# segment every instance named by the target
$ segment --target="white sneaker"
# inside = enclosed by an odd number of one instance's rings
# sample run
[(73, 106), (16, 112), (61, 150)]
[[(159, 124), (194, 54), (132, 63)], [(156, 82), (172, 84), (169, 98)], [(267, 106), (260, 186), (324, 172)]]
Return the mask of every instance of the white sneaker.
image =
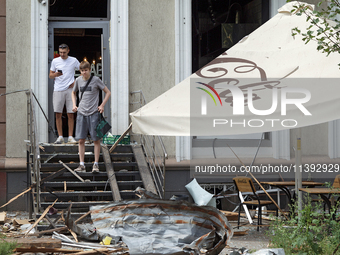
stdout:
[(99, 173), (99, 168), (98, 164), (93, 164), (92, 173)]
[(55, 144), (63, 144), (64, 142), (64, 138), (62, 137), (58, 137), (56, 141), (55, 140)]
[(68, 139), (68, 143), (71, 144), (76, 144), (77, 142), (73, 137), (69, 137)]
[(84, 165), (80, 165), (75, 169), (74, 170), (74, 171), (79, 173), (84, 172), (86, 172), (86, 167)]

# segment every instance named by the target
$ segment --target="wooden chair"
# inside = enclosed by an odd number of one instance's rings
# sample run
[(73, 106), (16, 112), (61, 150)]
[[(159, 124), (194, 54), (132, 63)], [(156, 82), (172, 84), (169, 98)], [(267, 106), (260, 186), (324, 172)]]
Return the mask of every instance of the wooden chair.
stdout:
[[(249, 206), (247, 205), (256, 206), (258, 209), (258, 218), (257, 231), (259, 231), (259, 226), (262, 225), (262, 211), (261, 207), (266, 205), (275, 204), (271, 201), (267, 200), (260, 200), (259, 196), (256, 194), (256, 190), (253, 183), (252, 179), (248, 177), (246, 177), (240, 176), (242, 177), (237, 177), (233, 178), (233, 181), (238, 191), (242, 193), (243, 192), (250, 192), (251, 194), (250, 196), (254, 198), (253, 200), (242, 202), (239, 196), (239, 199), (240, 203), (239, 203), (238, 224), (238, 229), (240, 224), (240, 219), (241, 207), (244, 205)], [(276, 215), (278, 215), (278, 211), (276, 207)]]

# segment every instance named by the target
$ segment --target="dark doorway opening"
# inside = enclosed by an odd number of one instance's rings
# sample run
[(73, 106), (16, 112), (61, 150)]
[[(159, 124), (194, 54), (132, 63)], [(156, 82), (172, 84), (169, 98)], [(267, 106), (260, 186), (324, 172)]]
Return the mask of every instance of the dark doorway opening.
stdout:
[[(101, 49), (102, 41), (102, 36), (103, 32), (101, 28), (54, 28), (54, 57), (58, 57), (58, 46), (63, 43), (66, 43), (70, 49), (69, 56), (77, 58), (79, 62), (86, 60), (91, 64), (91, 74), (98, 77), (102, 79), (102, 53)], [(63, 136), (68, 138), (68, 118), (67, 116), (66, 107), (64, 107), (62, 118)], [(75, 71), (75, 79), (80, 75), (80, 71)], [(103, 102), (102, 101), (102, 93), (99, 94), (99, 103)], [(75, 130), (74, 128), (73, 137), (75, 134)], [(76, 121), (76, 114), (75, 119)], [(56, 125), (55, 128), (56, 131)]]

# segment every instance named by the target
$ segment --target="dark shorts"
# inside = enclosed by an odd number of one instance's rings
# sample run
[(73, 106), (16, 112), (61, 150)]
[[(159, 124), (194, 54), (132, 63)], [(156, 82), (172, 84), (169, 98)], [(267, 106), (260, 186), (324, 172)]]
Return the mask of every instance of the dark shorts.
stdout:
[(100, 114), (101, 113), (97, 112), (89, 116), (85, 116), (81, 115), (78, 111), (77, 116), (76, 123), (75, 138), (78, 139), (86, 139), (87, 137), (88, 132), (90, 133), (92, 141), (96, 141), (101, 139), (96, 135), (96, 127), (100, 120)]

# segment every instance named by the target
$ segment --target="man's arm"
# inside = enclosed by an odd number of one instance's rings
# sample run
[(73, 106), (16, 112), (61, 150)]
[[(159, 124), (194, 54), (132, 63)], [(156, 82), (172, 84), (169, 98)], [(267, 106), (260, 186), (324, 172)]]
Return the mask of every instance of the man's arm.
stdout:
[(105, 86), (103, 90), (105, 93), (105, 95), (104, 100), (103, 100), (101, 105), (99, 106), (98, 107), (98, 111), (101, 113), (103, 113), (105, 104), (106, 104), (109, 99), (111, 95), (111, 93), (109, 89)]
[(62, 73), (58, 72), (53, 72), (55, 71), (50, 70), (49, 77), (51, 79), (53, 79), (62, 75)]

